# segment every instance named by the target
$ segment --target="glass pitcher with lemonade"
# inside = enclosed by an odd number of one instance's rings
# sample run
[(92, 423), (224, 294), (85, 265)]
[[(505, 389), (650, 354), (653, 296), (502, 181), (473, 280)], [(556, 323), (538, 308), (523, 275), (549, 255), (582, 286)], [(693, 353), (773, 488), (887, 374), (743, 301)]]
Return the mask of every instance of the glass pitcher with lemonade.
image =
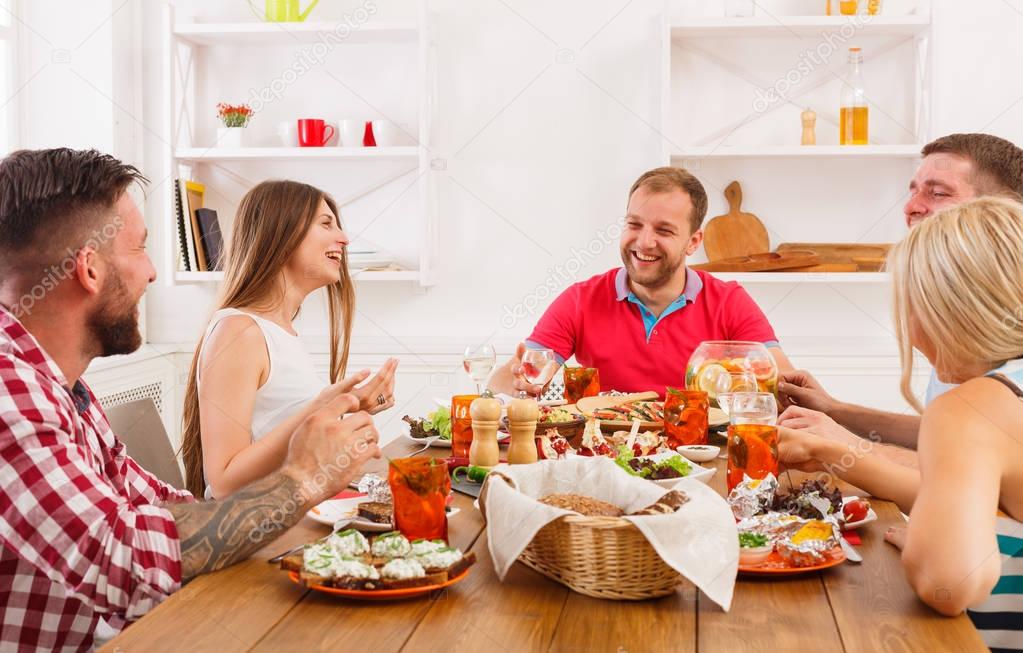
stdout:
[(694, 351), (688, 362), (685, 375), (687, 389), (707, 392), (710, 404), (728, 412), (728, 397), (738, 392), (767, 392), (777, 396), (778, 368), (774, 358), (763, 343), (750, 341), (704, 341)]

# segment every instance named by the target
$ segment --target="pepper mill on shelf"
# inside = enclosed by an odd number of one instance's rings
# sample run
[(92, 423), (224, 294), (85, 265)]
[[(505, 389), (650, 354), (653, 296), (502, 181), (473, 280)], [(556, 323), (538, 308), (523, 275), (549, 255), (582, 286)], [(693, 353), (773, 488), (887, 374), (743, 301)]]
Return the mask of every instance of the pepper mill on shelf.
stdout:
[(483, 394), (472, 402), (470, 406), (470, 415), (472, 419), (473, 440), (469, 452), (469, 465), (490, 468), (499, 464), (499, 449), (497, 434), (501, 412), (501, 404), (493, 395), (490, 390), (485, 390)]
[(537, 400), (518, 398), (511, 401), (507, 410), (509, 422), (510, 440), (507, 459), (509, 464), (527, 464), (536, 462), (538, 457), (535, 439), (535, 434), (539, 413)]
[(801, 145), (816, 145), (815, 131), (816, 113), (812, 110), (808, 108), (801, 113), (802, 128)]

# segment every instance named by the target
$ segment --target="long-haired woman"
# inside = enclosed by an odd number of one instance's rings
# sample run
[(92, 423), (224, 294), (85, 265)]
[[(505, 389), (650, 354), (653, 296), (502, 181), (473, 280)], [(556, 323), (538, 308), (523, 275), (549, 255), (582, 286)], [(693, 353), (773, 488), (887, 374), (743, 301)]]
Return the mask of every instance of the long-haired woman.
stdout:
[[(277, 469), (284, 459), (292, 431), (310, 414), (337, 395), (348, 392), (357, 396), (360, 410), (376, 413), (392, 406), (395, 360), (389, 360), (373, 378), (356, 387), (370, 375), (366, 369), (344, 380), (354, 313), (355, 294), (347, 265), (347, 237), (342, 228), (336, 204), (330, 196), (309, 185), (291, 181), (264, 181), (248, 191), (239, 205), (230, 240), (221, 300), (193, 357), (184, 404), (182, 452), (188, 488), (194, 495), (220, 499)], [(329, 317), (329, 385), (322, 381), (292, 324), (308, 294), (325, 288)]]
[[(885, 537), (901, 548), (907, 578), (922, 600), (944, 615), (967, 612), (992, 650), (1023, 650), (1023, 480), (1023, 205), (1008, 199), (984, 198), (944, 210), (915, 228), (887, 257), (895, 294), (895, 322), (901, 355), (903, 396), (923, 415), (918, 446), (919, 472), (852, 445), (802, 431), (783, 429), (779, 451), (783, 464), (808, 471), (830, 471), (874, 495), (894, 501), (911, 516), (906, 529), (891, 529)], [(923, 408), (909, 386), (914, 348), (932, 363), (941, 382), (961, 384)]]

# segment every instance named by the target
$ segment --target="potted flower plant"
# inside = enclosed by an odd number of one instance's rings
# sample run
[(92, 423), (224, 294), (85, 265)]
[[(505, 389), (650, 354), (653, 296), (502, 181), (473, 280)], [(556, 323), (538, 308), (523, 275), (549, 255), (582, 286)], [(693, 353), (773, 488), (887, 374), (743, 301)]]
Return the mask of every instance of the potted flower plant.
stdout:
[(222, 103), (217, 103), (217, 114), (224, 126), (217, 128), (217, 147), (243, 147), (245, 130), (254, 112), (247, 104), (233, 105)]

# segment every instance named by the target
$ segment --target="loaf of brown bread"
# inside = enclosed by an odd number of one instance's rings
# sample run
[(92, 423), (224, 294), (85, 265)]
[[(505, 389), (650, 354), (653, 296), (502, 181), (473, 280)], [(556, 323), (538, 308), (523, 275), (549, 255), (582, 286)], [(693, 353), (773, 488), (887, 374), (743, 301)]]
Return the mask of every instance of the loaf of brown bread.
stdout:
[(587, 516), (621, 516), (624, 512), (613, 504), (590, 497), (576, 494), (551, 494), (541, 498), (539, 502), (558, 508), (574, 511)]

